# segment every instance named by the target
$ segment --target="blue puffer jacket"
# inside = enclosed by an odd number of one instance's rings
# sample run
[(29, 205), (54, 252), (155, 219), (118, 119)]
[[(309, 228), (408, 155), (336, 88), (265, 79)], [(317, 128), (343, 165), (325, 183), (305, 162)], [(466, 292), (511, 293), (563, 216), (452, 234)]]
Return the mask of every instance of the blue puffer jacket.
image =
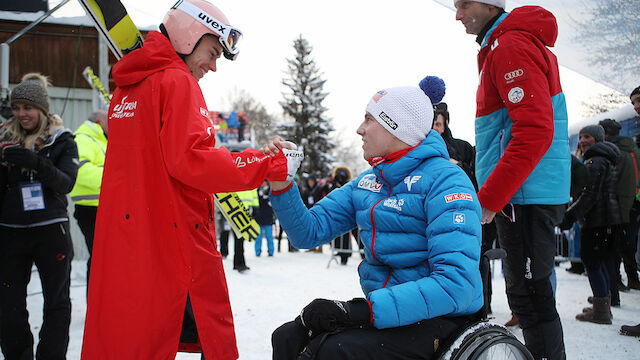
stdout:
[(481, 238), (481, 209), (474, 192), (474, 188), (464, 171), (450, 162), (444, 141), (433, 129), (421, 144), (397, 160), (389, 160), (368, 170), (344, 186), (332, 192), (310, 209), (306, 209), (295, 186), (280, 195), (271, 195), (272, 205), (292, 244), (299, 248), (314, 248), (358, 226), (365, 249), (366, 258), (358, 268), (361, 286), (371, 305), (373, 324), (378, 329), (402, 326), (439, 316), (459, 316), (477, 312), (483, 304), (481, 278), (478, 270)]

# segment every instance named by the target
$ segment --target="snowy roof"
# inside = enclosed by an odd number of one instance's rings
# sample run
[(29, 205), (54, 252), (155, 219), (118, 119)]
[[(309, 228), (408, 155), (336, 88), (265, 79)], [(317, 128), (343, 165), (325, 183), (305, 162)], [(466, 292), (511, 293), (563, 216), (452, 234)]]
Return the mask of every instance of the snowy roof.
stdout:
[(628, 104), (618, 109), (610, 111), (605, 113), (599, 114), (593, 117), (581, 120), (569, 126), (569, 135), (575, 134), (579, 132), (584, 126), (596, 124), (601, 120), (607, 119), (607, 118), (615, 120), (619, 122), (626, 120), (631, 119), (637, 116), (632, 104)]
[[(19, 21), (30, 23), (36, 20), (45, 13), (43, 11), (35, 12), (0, 11), (0, 20)], [(43, 21), (45, 23), (67, 25), (80, 25), (93, 27), (93, 22), (85, 14), (84, 16), (66, 17), (60, 17), (50, 16)], [(153, 26), (148, 26), (146, 27), (140, 27), (139, 30), (146, 31), (157, 30), (157, 27)]]

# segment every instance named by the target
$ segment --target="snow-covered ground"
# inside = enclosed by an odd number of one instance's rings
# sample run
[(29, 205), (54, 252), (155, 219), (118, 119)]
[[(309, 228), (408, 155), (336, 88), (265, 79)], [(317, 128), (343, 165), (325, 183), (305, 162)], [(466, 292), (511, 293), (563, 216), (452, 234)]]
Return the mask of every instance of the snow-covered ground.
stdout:
[[(232, 270), (232, 254), (224, 261), (234, 316), (240, 360), (262, 360), (271, 358), (271, 332), (281, 324), (294, 318), (307, 303), (318, 297), (347, 300), (361, 295), (356, 269), (360, 259), (354, 255), (345, 267), (334, 262), (327, 268), (330, 257), (327, 245), (322, 253), (297, 252), (293, 253), (281, 252), (272, 257), (255, 257), (252, 244), (246, 245), (245, 254), (251, 270), (241, 274)], [(618, 335), (618, 330), (622, 324), (636, 324), (640, 322), (640, 291), (621, 293), (621, 307), (612, 309), (614, 317), (612, 326), (578, 322), (573, 317), (587, 304), (586, 299), (590, 293), (586, 276), (573, 275), (565, 271), (567, 264), (563, 263), (556, 269), (558, 282), (557, 303), (564, 329), (565, 342), (568, 359), (640, 359), (640, 343), (637, 338)], [(68, 359), (80, 359), (85, 307), (85, 261), (74, 261), (72, 280), (72, 298), (73, 308)], [(503, 323), (511, 317), (504, 293), (504, 283), (497, 261), (493, 284), (494, 290), (492, 303), (494, 322)], [(38, 275), (34, 273), (29, 289), (28, 303), (31, 324), (36, 340), (42, 318), (42, 299)], [(200, 359), (199, 355), (180, 353), (175, 359)], [(522, 340), (521, 331), (515, 327), (514, 333)], [(286, 242), (282, 248), (286, 250)]]

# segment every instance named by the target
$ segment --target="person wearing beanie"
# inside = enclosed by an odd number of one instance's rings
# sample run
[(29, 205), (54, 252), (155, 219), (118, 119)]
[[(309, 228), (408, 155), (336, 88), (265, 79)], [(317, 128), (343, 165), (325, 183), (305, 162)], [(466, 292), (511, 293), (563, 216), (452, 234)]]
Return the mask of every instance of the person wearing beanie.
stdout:
[[(622, 325), (620, 329), (620, 334), (629, 336), (633, 336), (640, 337), (640, 324), (634, 325)], [(640, 86), (639, 86), (633, 90), (630, 95), (630, 99), (636, 113), (640, 116)], [(640, 272), (640, 235), (637, 240), (636, 250), (635, 255), (636, 264), (638, 265), (638, 269)], [(636, 201), (640, 201), (640, 194), (636, 196)]]
[[(606, 141), (613, 143), (620, 151), (620, 157), (617, 162), (618, 180), (616, 186), (617, 195), (619, 200), (622, 219), (621, 231), (616, 246), (616, 255), (609, 267), (612, 279), (611, 290), (612, 295), (611, 302), (615, 307), (620, 305), (619, 291), (627, 291), (631, 289), (640, 290), (640, 283), (635, 256), (638, 233), (638, 216), (640, 216), (636, 202), (636, 195), (638, 191), (638, 187), (640, 160), (640, 152), (632, 138), (625, 136), (620, 136), (621, 124), (613, 119), (603, 119), (599, 123), (604, 129)], [(627, 286), (622, 281), (619, 267), (622, 262), (628, 279)]]
[(620, 152), (614, 144), (604, 141), (604, 129), (599, 125), (590, 125), (582, 128), (579, 133), (579, 148), (583, 154), (584, 164), (587, 170), (587, 183), (583, 191), (567, 210), (560, 226), (563, 230), (568, 230), (577, 220), (580, 227), (580, 239), (581, 243), (580, 252), (581, 259), (586, 269), (589, 282), (593, 295), (591, 299), (593, 306), (585, 308), (575, 316), (577, 320), (602, 324), (612, 324), (610, 283), (615, 280), (610, 278), (608, 267), (612, 260), (615, 253), (615, 238), (622, 220), (618, 198), (616, 194), (617, 171), (616, 164), (619, 158)]
[[(451, 162), (444, 141), (433, 128), (433, 104), (439, 103), (444, 95), (444, 82), (436, 77), (427, 77), (417, 86), (385, 88), (375, 93), (367, 104), (364, 119), (356, 132), (361, 136), (363, 152), (371, 167), (338, 189), (333, 191), (309, 209), (304, 206), (295, 183), (272, 182), (271, 203), (292, 244), (298, 248), (314, 248), (358, 226), (366, 257), (357, 268), (364, 297), (348, 301), (316, 299), (309, 303), (295, 320), (281, 325), (272, 335), (273, 359), (296, 359), (302, 350), (309, 359), (346, 359), (431, 358), (437, 346), (483, 306), (483, 294), (479, 268), (481, 232), (480, 220), (481, 211), (472, 183), (461, 168)], [(282, 140), (277, 138), (262, 150), (268, 153), (278, 151)]]
[(66, 359), (71, 317), (70, 284), (71, 263), (73, 256), (73, 244), (70, 236), (67, 209), (67, 195), (74, 186), (78, 169), (78, 153), (72, 132), (58, 123), (59, 117), (49, 114), (48, 79), (39, 73), (30, 73), (23, 76), (22, 81), (11, 91), (10, 100), (13, 116), (0, 127), (0, 285), (0, 335), (0, 346), (5, 359), (34, 359), (33, 336), (27, 317), (26, 296), (32, 265), (36, 265), (42, 283), (44, 302), (43, 318), (35, 357), (39, 359)]
[[(221, 254), (218, 250), (214, 222), (214, 194), (257, 189), (265, 179), (282, 181), (292, 177), (304, 156), (290, 142), (285, 151), (271, 157), (254, 148), (233, 154), (223, 147), (216, 148), (216, 134), (198, 81), (206, 74), (217, 70), (218, 61), (237, 59), (242, 34), (218, 7), (204, 0), (181, 0), (168, 10), (158, 31), (149, 31), (143, 47), (125, 55), (113, 66), (112, 75), (116, 85), (108, 114), (109, 134), (95, 229), (81, 359), (174, 359), (178, 351), (201, 352), (206, 359), (237, 359), (238, 354), (232, 313)], [(198, 325), (181, 334), (181, 324), (186, 324), (187, 320)]]
[(523, 6), (505, 13), (505, 1), (484, 1), (454, 0), (457, 21), (462, 23), (467, 33), (475, 35), (480, 48), (477, 59), (480, 78), (476, 101), (476, 176), (479, 187), (478, 197), (483, 209), (482, 223), (489, 223), (495, 220), (500, 244), (508, 253), (504, 263), (508, 302), (522, 329), (526, 346), (536, 359), (562, 360), (566, 358), (561, 320), (558, 314), (549, 277), (552, 273), (555, 253), (555, 241), (554, 226), (562, 220), (565, 204), (569, 202), (571, 159), (568, 138), (568, 119), (565, 99), (560, 82), (557, 58), (548, 48), (554, 46), (558, 32), (556, 19), (550, 12), (538, 6)]

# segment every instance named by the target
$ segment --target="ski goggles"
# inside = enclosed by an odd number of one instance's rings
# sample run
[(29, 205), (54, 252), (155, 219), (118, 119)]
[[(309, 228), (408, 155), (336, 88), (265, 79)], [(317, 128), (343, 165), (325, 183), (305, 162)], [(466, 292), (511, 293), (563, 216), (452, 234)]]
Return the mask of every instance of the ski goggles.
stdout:
[(216, 19), (216, 18), (198, 7), (186, 1), (180, 1), (173, 6), (173, 8), (183, 11), (202, 24), (218, 36), (219, 41), (223, 48), (225, 58), (231, 60), (235, 60), (239, 52), (239, 49), (237, 45), (242, 36), (241, 31)]

